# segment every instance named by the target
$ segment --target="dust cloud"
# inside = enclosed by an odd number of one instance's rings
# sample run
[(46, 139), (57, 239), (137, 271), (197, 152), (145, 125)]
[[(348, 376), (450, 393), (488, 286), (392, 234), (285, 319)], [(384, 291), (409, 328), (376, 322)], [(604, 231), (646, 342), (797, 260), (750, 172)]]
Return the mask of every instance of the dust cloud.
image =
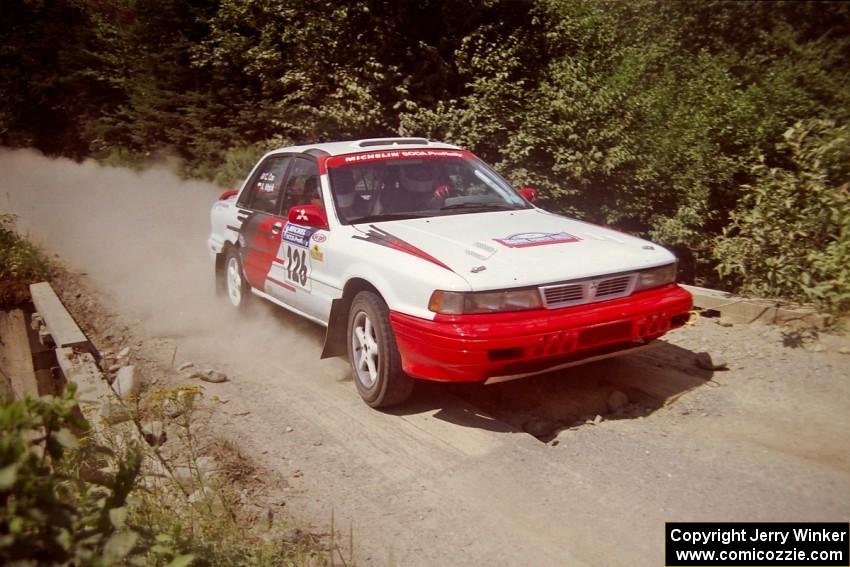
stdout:
[(319, 356), (316, 336), (304, 337), (302, 325), (268, 320), (275, 317), (266, 308), (249, 321), (238, 318), (223, 298), (215, 296), (212, 261), (207, 248), (210, 206), (223, 190), (211, 183), (183, 180), (165, 166), (140, 171), (100, 165), (92, 161), (79, 163), (66, 159), (48, 158), (34, 151), (0, 149), (0, 211), (18, 214), (17, 228), (50, 254), (57, 254), (64, 265), (75, 271), (84, 272), (113, 308), (137, 320), (148, 334), (164, 337), (204, 338), (221, 347), (223, 340), (269, 346), (268, 337), (289, 334), (290, 341), (310, 344), (310, 358)]

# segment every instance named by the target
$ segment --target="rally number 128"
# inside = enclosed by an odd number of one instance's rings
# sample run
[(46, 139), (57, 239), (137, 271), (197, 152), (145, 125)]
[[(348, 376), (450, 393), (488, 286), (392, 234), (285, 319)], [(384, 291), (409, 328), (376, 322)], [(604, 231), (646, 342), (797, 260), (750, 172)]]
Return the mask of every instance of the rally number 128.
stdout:
[(287, 274), (287, 279), (301, 286), (306, 286), (308, 274), (308, 266), (305, 250), (287, 246), (286, 251), (287, 260), (285, 267)]

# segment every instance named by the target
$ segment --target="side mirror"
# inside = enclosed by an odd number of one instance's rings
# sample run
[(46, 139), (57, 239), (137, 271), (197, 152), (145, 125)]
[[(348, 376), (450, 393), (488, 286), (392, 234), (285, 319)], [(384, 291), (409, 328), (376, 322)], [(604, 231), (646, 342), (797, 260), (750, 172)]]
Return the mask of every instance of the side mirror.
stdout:
[(537, 194), (537, 190), (533, 188), (529, 187), (524, 187), (519, 190), (520, 195), (529, 202), (533, 202), (536, 198)]
[(311, 204), (293, 206), (288, 213), (288, 222), (299, 225), (322, 229), (328, 229), (328, 224), (325, 210), (321, 207)]
[(222, 200), (221, 201), (229, 199), (232, 197), (236, 196), (238, 194), (238, 190), (232, 189), (227, 191), (226, 191), (219, 196), (218, 200)]

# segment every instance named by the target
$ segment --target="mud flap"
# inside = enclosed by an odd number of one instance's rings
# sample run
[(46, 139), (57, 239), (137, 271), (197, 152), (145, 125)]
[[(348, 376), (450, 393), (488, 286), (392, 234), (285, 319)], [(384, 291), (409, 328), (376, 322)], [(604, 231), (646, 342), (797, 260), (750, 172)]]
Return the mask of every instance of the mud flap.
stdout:
[(323, 348), (320, 359), (336, 357), (347, 357), (347, 352), (346, 338), (347, 332), (347, 318), (350, 301), (343, 298), (333, 300), (325, 337)]

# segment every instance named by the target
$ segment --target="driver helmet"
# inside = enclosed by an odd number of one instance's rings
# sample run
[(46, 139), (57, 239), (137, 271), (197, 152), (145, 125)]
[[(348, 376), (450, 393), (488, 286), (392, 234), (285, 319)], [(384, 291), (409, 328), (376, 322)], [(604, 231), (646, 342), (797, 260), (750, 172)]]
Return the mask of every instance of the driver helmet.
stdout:
[(418, 163), (414, 164), (406, 164), (400, 168), (400, 181), (402, 188), (412, 192), (421, 193), (430, 193), (434, 187), (434, 178), (430, 164), (424, 163)]

